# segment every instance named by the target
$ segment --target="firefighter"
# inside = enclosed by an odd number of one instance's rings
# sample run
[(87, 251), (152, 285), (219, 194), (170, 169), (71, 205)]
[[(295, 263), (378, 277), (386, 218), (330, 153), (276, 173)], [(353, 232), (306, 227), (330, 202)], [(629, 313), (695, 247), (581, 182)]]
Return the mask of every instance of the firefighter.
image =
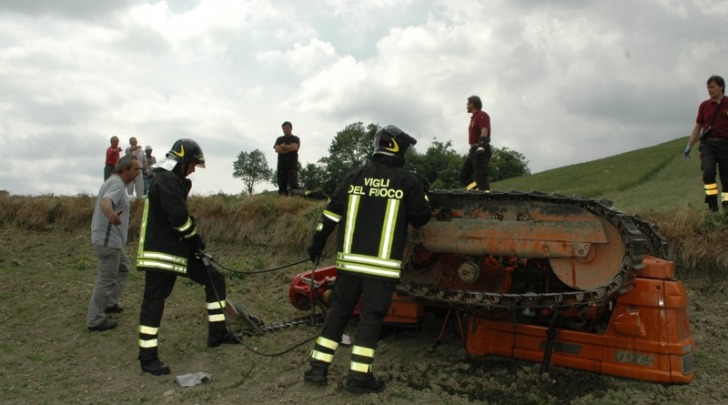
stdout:
[(720, 198), (724, 211), (728, 212), (728, 193), (726, 189), (728, 185), (728, 102), (724, 100), (725, 88), (725, 80), (719, 76), (711, 76), (707, 81), (707, 89), (710, 99), (704, 101), (700, 104), (695, 124), (687, 145), (683, 152), (685, 158), (689, 158), (692, 146), (700, 139), (700, 144), (699, 148), (705, 195), (705, 200), (711, 212), (718, 212), (719, 189), (716, 180), (716, 175), (720, 176), (722, 191)]
[(158, 335), (165, 302), (171, 293), (178, 276), (185, 276), (198, 283), (204, 285), (208, 318), (208, 346), (213, 347), (240, 342), (227, 329), (223, 310), (226, 304), (226, 288), (224, 276), (212, 266), (205, 266), (198, 253), (205, 249), (205, 244), (197, 229), (195, 221), (188, 211), (186, 200), (192, 185), (187, 177), (199, 167), (205, 168), (205, 158), (198, 143), (190, 139), (177, 140), (164, 160), (154, 166), (155, 174), (150, 184), (144, 207), (136, 265), (139, 270), (145, 271), (145, 284), (141, 308), (138, 334), (139, 358), (142, 371), (155, 375), (170, 374), (170, 368), (158, 359)]
[(318, 263), (328, 237), (337, 225), (337, 278), (331, 299), (331, 307), (321, 334), (317, 339), (310, 355), (310, 369), (304, 373), (304, 381), (326, 385), (328, 368), (358, 301), (363, 298), (355, 343), (352, 349), (350, 367), (345, 386), (348, 391), (355, 393), (382, 392), (384, 383), (372, 375), (372, 365), (383, 318), (387, 313), (395, 287), (399, 280), (408, 224), (419, 228), (429, 221), (431, 210), (424, 185), (416, 176), (403, 168), (405, 161), (404, 156), (409, 146), (415, 144), (416, 140), (395, 126), (387, 126), (376, 133), (374, 140), (374, 153), (370, 163), (349, 173), (338, 188), (321, 216), (308, 251), (311, 261)]

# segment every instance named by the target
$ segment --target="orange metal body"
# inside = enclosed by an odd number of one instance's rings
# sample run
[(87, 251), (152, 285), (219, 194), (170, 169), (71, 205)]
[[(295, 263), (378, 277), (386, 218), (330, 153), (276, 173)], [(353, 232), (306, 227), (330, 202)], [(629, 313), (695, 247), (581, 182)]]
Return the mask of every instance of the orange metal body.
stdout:
[[(617, 299), (605, 331), (598, 333), (562, 329), (558, 330), (550, 363), (554, 365), (628, 378), (663, 383), (688, 383), (694, 379), (693, 358), (696, 343), (691, 335), (686, 309), (688, 302), (687, 295), (682, 282), (675, 280), (672, 262), (648, 256), (634, 287)], [(542, 362), (546, 345), (548, 327), (514, 322), (511, 313), (468, 313), (465, 339), (467, 353), (476, 356), (496, 355), (535, 362)], [(400, 305), (396, 299), (391, 306), (395, 309)]]
[[(328, 266), (315, 270), (313, 280), (311, 278), (311, 272), (309, 271), (298, 274), (293, 279), (289, 288), (289, 298), (294, 307), (303, 310), (309, 310), (311, 307), (311, 302), (317, 302), (326, 308), (330, 305), (329, 298), (330, 290), (336, 279), (336, 270), (335, 266)], [(412, 297), (401, 296), (394, 292), (393, 297), (393, 303), (390, 307), (388, 314), (385, 317), (384, 322), (390, 324), (413, 325), (421, 322), (424, 315), (424, 305), (415, 301)], [(358, 316), (358, 307), (353, 315)]]
[[(557, 329), (549, 364), (627, 378), (662, 383), (686, 384), (694, 379), (693, 360), (695, 341), (691, 334), (687, 312), (688, 299), (683, 283), (674, 277), (674, 266), (672, 262), (646, 255), (633, 287), (617, 298), (611, 310), (603, 308), (587, 308), (582, 311), (565, 312), (564, 317), (595, 319), (607, 312), (608, 320), (599, 332), (580, 330), (578, 326)], [(463, 337), (467, 353), (474, 356), (496, 355), (535, 362), (543, 362), (547, 343), (548, 326), (523, 320), (528, 317), (516, 317), (510, 312), (471, 312), (454, 309), (458, 318), (463, 314), (468, 323)], [(409, 326), (422, 322), (425, 305), (413, 298), (395, 293), (392, 304), (385, 319), (385, 323)], [(310, 308), (309, 300), (315, 299), (310, 288), (310, 271), (296, 277), (290, 291), (291, 301), (300, 309)], [(320, 297), (327, 284), (335, 282), (336, 270), (333, 266), (316, 270), (314, 289)]]

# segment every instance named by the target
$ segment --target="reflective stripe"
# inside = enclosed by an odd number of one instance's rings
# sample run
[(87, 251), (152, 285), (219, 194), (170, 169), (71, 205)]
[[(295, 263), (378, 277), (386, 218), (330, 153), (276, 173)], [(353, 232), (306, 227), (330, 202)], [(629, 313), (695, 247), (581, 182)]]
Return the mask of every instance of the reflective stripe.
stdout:
[(715, 183), (712, 184), (705, 184), (704, 187), (706, 196), (707, 195), (718, 195), (717, 184)]
[(723, 202), (727, 202), (728, 200), (728, 193), (721, 193), (721, 201)]
[(222, 300), (224, 301), (222, 301), (207, 303), (207, 307), (206, 305), (207, 310), (213, 310), (225, 308), (226, 304), (226, 301)]
[(141, 348), (149, 348), (158, 347), (158, 340), (156, 339), (145, 340), (139, 339), (138, 342), (138, 346)]
[(141, 325), (139, 325), (139, 333), (143, 334), (152, 335), (157, 335), (159, 331), (159, 327), (152, 327)]
[(389, 199), (387, 205), (381, 236), (379, 250), (379, 257), (383, 259), (387, 259), (390, 257), (391, 253), (392, 244), (400, 202), (400, 200), (394, 199)]
[(144, 246), (148, 216), (149, 198), (144, 199), (144, 207), (141, 222), (140, 236), (139, 240), (138, 249), (138, 256), (144, 254)]
[(138, 254), (138, 258), (154, 260), (165, 261), (176, 264), (187, 266), (188, 262), (187, 257), (177, 256), (161, 252), (147, 251), (143, 251)]
[(360, 346), (354, 346), (352, 349), (352, 354), (372, 358), (374, 357), (375, 350), (374, 349)]
[(337, 255), (337, 260), (357, 263), (361, 264), (387, 268), (397, 269), (401, 268), (401, 261), (396, 259), (381, 259), (376, 257), (364, 255), (354, 254), (348, 254), (340, 252)]
[(324, 210), (323, 215), (324, 216), (329, 219), (333, 221), (338, 223), (341, 219), (341, 216), (337, 214), (327, 210)]
[(347, 212), (347, 217), (343, 246), (343, 252), (350, 253), (353, 239), (353, 236), (356, 224), (355, 220), (357, 216), (360, 200), (361, 199), (359, 195), (350, 195), (349, 198)]
[(400, 274), (401, 264), (401, 260), (383, 260), (372, 256), (348, 254), (340, 252), (337, 255), (337, 268), (350, 271), (374, 275), (384, 277), (395, 278), (399, 278)]
[(136, 261), (137, 267), (144, 267), (153, 268), (178, 273), (185, 275), (187, 274), (187, 265), (188, 263), (187, 258), (160, 252), (148, 251), (143, 251), (138, 254)]
[(313, 350), (310, 357), (315, 360), (324, 361), (322, 362), (330, 363), (332, 362), (334, 357), (333, 354), (324, 353), (319, 351)]
[(337, 261), (336, 268), (343, 270), (360, 273), (373, 275), (382, 277), (395, 278), (399, 278), (400, 274), (399, 270), (391, 270), (358, 264)]
[(351, 361), (350, 366), (350, 370), (363, 373), (369, 373), (371, 369), (371, 365), (370, 364), (366, 364), (353, 361)]
[(182, 266), (173, 265), (168, 263), (155, 261), (137, 259), (136, 263), (137, 267), (155, 268), (156, 269), (168, 271), (185, 275), (187, 274), (187, 268)]
[(192, 227), (193, 223), (191, 217), (188, 216), (187, 220), (183, 225), (179, 227), (175, 227), (175, 229), (181, 233), (183, 233), (187, 231)]
[(338, 348), (339, 344), (338, 342), (328, 339), (322, 336), (319, 336), (316, 342), (316, 344), (334, 351)]
[(225, 320), (225, 315), (223, 314), (210, 314), (212, 315), (208, 315), (208, 321), (211, 322), (224, 322)]

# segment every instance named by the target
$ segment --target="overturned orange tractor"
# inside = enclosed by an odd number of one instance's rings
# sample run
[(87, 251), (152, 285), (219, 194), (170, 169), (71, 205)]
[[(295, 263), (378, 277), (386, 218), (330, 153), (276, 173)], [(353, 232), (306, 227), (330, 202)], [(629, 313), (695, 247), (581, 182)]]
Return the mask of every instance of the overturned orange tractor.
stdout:
[[(694, 379), (693, 358), (696, 343), (691, 335), (686, 309), (688, 298), (683, 285), (676, 277), (667, 242), (652, 225), (612, 207), (610, 202), (534, 192), (517, 192), (437, 191), (429, 192), (434, 216), (427, 226), (411, 231), (406, 264), (385, 323), (414, 326), (422, 321), (425, 306), (440, 307), (457, 318), (466, 351), (473, 356), (498, 355), (541, 363), (543, 372), (550, 364), (628, 378), (664, 383), (688, 383)], [(291, 284), (290, 300), (299, 309), (310, 309), (312, 302), (326, 310), (327, 297), (336, 279), (335, 267), (326, 267), (298, 275)]]

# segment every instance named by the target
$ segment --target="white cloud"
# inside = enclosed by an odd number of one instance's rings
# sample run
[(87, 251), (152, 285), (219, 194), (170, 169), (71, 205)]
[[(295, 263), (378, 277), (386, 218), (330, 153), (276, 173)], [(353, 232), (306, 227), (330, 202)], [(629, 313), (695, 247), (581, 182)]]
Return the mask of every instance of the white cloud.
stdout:
[(258, 54), (257, 59), (268, 64), (285, 64), (291, 70), (300, 75), (315, 73), (334, 62), (335, 58), (335, 48), (330, 44), (313, 37), (307, 45), (302, 45), (298, 43), (293, 44), (293, 49), (284, 51), (278, 50), (265, 51)]
[[(0, 148), (17, 151), (0, 171), (0, 188), (23, 194), (96, 192), (100, 184), (103, 152), (111, 135), (119, 135), (124, 146), (132, 135), (161, 155), (181, 136), (198, 139), (211, 164), (195, 174), (194, 193), (240, 192), (244, 185), (232, 176), (232, 163), (240, 151), (262, 150), (273, 167), (277, 158), (271, 147), (284, 119), (294, 122), (294, 133), (302, 137), (301, 163), (314, 163), (326, 152), (335, 133), (353, 122), (396, 124), (420, 139), (419, 149), (424, 151), (431, 140), (452, 141), (455, 148), (465, 153), (467, 115), (464, 101), (470, 94), (480, 94), (493, 121), (493, 143), (524, 153), (535, 172), (619, 153), (689, 135), (699, 102), (706, 98), (705, 81), (711, 74), (726, 74), (728, 46), (724, 41), (726, 9), (720, 1), (616, 0), (543, 2), (531, 0), (449, 1), (324, 1), (316, 3), (282, 0), (183, 0), (153, 1), (30, 0), (0, 3)], [(260, 184), (258, 190), (274, 188), (269, 184)]]

